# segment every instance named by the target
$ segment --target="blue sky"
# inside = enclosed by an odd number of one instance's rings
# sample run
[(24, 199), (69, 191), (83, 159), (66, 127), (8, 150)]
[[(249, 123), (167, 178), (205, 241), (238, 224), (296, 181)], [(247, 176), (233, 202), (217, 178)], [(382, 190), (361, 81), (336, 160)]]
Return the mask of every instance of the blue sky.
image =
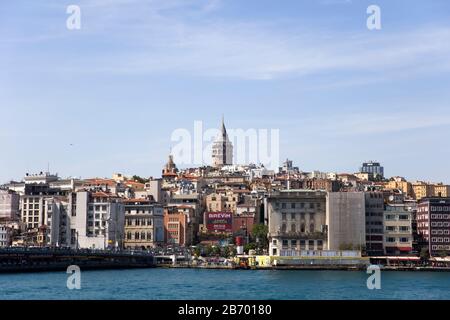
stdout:
[[(113, 0), (1, 1), (0, 13), (0, 182), (21, 178), (25, 173), (45, 170), (49, 161), (51, 170), (63, 176), (109, 176), (114, 172), (158, 176), (171, 147), (171, 133), (178, 128), (193, 129), (194, 120), (203, 120), (205, 127), (217, 127), (224, 113), (228, 128), (280, 128), (280, 159), (289, 157), (303, 170), (355, 172), (363, 160), (377, 160), (383, 163), (387, 175), (450, 183), (448, 138), (450, 134), (450, 3), (446, 0), (387, 1), (327, 0), (282, 1), (266, 0)], [(372, 3), (381, 7), (382, 30), (370, 31), (366, 28), (367, 8)], [(81, 7), (81, 29), (71, 31), (66, 28), (66, 7), (72, 3)]]

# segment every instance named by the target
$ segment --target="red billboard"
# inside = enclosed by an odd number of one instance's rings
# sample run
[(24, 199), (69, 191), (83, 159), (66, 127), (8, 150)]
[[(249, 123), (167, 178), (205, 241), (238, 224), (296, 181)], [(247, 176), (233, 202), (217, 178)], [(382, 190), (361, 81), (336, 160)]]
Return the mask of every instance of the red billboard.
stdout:
[(232, 231), (232, 213), (230, 212), (206, 212), (205, 215), (205, 221), (207, 230), (213, 232), (227, 232), (231, 233)]

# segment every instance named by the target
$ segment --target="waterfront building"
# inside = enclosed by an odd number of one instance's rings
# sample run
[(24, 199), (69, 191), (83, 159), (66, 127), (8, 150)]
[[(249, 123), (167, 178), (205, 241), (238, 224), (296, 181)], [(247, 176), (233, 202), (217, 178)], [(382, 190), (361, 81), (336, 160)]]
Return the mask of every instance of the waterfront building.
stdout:
[(328, 250), (357, 250), (361, 251), (366, 245), (365, 214), (365, 196), (363, 192), (330, 192), (327, 194), (326, 213), (326, 221), (328, 238)]
[(384, 214), (384, 197), (382, 192), (365, 192), (365, 205), (366, 227), (366, 251), (368, 255), (384, 255), (383, 243), (384, 245), (384, 232), (383, 228)]
[(424, 241), (424, 243), (427, 247), (431, 256), (437, 256), (444, 252), (448, 255), (450, 251), (450, 198), (424, 198), (418, 202), (417, 219), (417, 229), (418, 233)]
[(19, 219), (20, 211), (19, 209), (20, 205), (20, 196), (16, 192), (8, 190), (0, 190), (0, 220), (15, 220)]
[(222, 120), (220, 132), (212, 146), (212, 167), (219, 168), (228, 165), (233, 165), (233, 146), (229, 139), (224, 122), (223, 117)]
[(415, 206), (412, 206), (411, 203), (405, 202), (401, 202), (387, 203), (385, 207), (383, 224), (384, 230), (384, 253), (391, 256), (406, 255), (411, 254), (413, 250), (413, 243), (414, 239), (413, 232), (413, 222)]
[(305, 250), (322, 250), (327, 247), (326, 224), (326, 192), (322, 191), (302, 190), (281, 190), (268, 195), (265, 199), (264, 207), (266, 216), (268, 220), (269, 237), (269, 254), (273, 256), (300, 255), (300, 251)]
[(70, 219), (70, 225), (71, 247), (78, 248), (90, 248), (94, 249), (117, 248), (122, 248), (124, 240), (125, 213), (122, 201), (119, 197), (111, 193), (107, 193), (102, 191), (79, 191), (71, 195), (72, 208)]
[(160, 204), (152, 203), (147, 199), (128, 199), (123, 201), (125, 214), (125, 235), (124, 248), (142, 249), (148, 249), (164, 243), (163, 208)]
[(360, 168), (360, 173), (368, 173), (372, 175), (374, 179), (375, 178), (378, 178), (376, 177), (383, 179), (384, 177), (384, 167), (378, 162), (371, 161), (367, 162), (364, 162)]

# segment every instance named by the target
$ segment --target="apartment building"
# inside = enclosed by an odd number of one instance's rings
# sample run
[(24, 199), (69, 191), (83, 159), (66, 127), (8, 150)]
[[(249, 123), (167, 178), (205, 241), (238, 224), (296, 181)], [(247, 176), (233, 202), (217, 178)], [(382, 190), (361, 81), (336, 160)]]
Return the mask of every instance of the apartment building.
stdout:
[(450, 198), (425, 198), (418, 202), (417, 219), (417, 231), (424, 241), (424, 243), (428, 248), (431, 255), (436, 256), (443, 252), (450, 252)]
[(70, 240), (71, 247), (80, 248), (105, 249), (106, 248), (122, 248), (125, 240), (124, 230), (125, 222), (125, 215), (124, 206), (121, 199), (113, 194), (100, 191), (79, 191), (71, 195), (72, 208), (70, 218)]
[(413, 243), (414, 239), (413, 232), (413, 221), (414, 215), (413, 211), (414, 209), (411, 205), (401, 202), (403, 203), (390, 203), (386, 204), (384, 212), (384, 219), (383, 223), (384, 231), (384, 253), (387, 255), (407, 255), (412, 253), (413, 249)]
[(151, 203), (150, 200), (144, 199), (128, 199), (123, 201), (125, 214), (125, 235), (124, 248), (142, 249), (147, 249), (155, 247), (163, 243), (164, 239), (163, 228), (163, 207), (156, 203)]

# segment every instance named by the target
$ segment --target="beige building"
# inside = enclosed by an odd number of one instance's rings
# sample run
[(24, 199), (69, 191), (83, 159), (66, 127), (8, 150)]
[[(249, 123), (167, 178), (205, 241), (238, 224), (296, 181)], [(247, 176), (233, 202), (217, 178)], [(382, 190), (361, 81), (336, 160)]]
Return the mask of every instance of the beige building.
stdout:
[(125, 235), (124, 248), (140, 249), (149, 249), (163, 243), (164, 239), (163, 208), (161, 205), (151, 203), (149, 200), (143, 199), (129, 199), (124, 201), (123, 200), (125, 215)]
[(237, 207), (239, 200), (238, 195), (230, 191), (228, 191), (224, 193), (212, 193), (206, 197), (206, 205), (207, 211), (212, 212), (221, 212), (223, 211), (236, 213)]
[(269, 234), (269, 255), (274, 256), (300, 256), (302, 251), (309, 250), (322, 250), (327, 247), (326, 226), (326, 192), (321, 191), (303, 190), (283, 190), (270, 194), (265, 200), (265, 216), (268, 220)]
[(419, 181), (412, 184), (413, 193), (413, 197), (417, 200), (428, 197), (432, 197), (434, 194), (434, 185)]
[(442, 183), (440, 184), (435, 184), (434, 187), (434, 196), (437, 197), (449, 197), (450, 195), (450, 186), (448, 185), (443, 185)]
[(383, 244), (386, 255), (394, 255), (407, 254), (411, 253), (413, 246), (412, 219), (412, 207), (401, 203), (397, 204), (387, 204), (385, 208), (383, 225), (384, 227), (384, 244)]
[(412, 184), (404, 179), (405, 178), (397, 177), (393, 180), (386, 183), (385, 187), (389, 189), (397, 189), (402, 191), (402, 193), (410, 197), (413, 197), (413, 191)]

